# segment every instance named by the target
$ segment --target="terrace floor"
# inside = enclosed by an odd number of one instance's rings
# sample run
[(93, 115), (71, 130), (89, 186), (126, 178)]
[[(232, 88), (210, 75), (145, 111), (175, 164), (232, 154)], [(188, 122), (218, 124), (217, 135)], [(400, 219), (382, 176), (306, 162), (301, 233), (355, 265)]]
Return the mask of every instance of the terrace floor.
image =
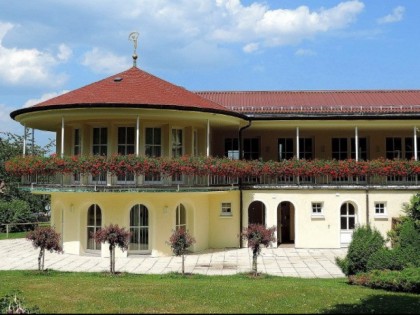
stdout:
[[(258, 260), (258, 272), (279, 276), (310, 278), (334, 278), (345, 277), (335, 262), (335, 257), (342, 257), (346, 255), (347, 249), (302, 249), (281, 246), (277, 248), (263, 248)], [(252, 271), (252, 251), (247, 248), (233, 249), (228, 248), (224, 249), (214, 249), (186, 255), (185, 264), (185, 272), (189, 273), (209, 275), (230, 275), (240, 273), (246, 273)], [(0, 240), (0, 270), (34, 270), (38, 269), (37, 260), (39, 251), (33, 248), (31, 242), (24, 239)], [(174, 272), (181, 272), (181, 257), (170, 256), (166, 257), (153, 257), (149, 255), (131, 255), (123, 258), (116, 258), (116, 271), (143, 274), (158, 274)], [(63, 271), (86, 272), (100, 272), (109, 270), (109, 258), (87, 255), (58, 254), (46, 252), (45, 261), (45, 268)]]

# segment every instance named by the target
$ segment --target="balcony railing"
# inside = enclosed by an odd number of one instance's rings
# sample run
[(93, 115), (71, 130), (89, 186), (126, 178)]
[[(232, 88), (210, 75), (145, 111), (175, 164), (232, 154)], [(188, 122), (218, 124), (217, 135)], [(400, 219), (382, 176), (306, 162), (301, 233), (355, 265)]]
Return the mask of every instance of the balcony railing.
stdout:
[(174, 159), (127, 156), (115, 156), (109, 159), (97, 156), (89, 157), (71, 157), (59, 158), (57, 156), (47, 157), (29, 156), (24, 158), (20, 157), (6, 162), (6, 170), (12, 174), (21, 177), (24, 185), (34, 187), (55, 187), (62, 190), (66, 189), (95, 190), (99, 187), (103, 190), (128, 190), (163, 189), (174, 190), (187, 189), (192, 190), (196, 189), (237, 188), (240, 184), (247, 187), (266, 188), (281, 186), (344, 186), (415, 186), (420, 185), (420, 162), (412, 160), (388, 160), (382, 159), (367, 161), (308, 160), (260, 161), (231, 160), (226, 158), (200, 157), (183, 157)]

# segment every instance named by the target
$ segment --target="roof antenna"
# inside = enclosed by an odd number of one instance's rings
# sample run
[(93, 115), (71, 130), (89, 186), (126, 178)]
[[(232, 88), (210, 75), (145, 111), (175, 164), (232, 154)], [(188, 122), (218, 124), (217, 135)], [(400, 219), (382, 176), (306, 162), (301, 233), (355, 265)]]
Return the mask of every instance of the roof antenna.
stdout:
[(137, 46), (137, 41), (139, 34), (138, 32), (131, 32), (128, 39), (129, 40), (133, 41), (134, 45), (134, 51), (132, 56), (133, 60), (133, 67), (136, 67), (136, 61), (138, 57), (136, 52)]

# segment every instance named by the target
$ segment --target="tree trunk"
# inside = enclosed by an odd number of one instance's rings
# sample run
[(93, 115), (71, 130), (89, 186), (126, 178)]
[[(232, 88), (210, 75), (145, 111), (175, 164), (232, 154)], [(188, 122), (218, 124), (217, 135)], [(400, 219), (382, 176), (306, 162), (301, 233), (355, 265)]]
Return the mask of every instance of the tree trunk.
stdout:
[(258, 254), (256, 249), (254, 250), (253, 251), (253, 256), (252, 269), (254, 273), (255, 276), (257, 276), (257, 262)]
[(115, 247), (113, 247), (112, 252), (112, 273), (115, 274)]
[(42, 266), (42, 271), (44, 271), (44, 267), (45, 255), (45, 250), (43, 247), (42, 252), (42, 264), (41, 268)]
[(41, 269), (42, 265), (43, 249), (41, 248), (39, 253), (38, 260), (38, 270), (40, 271), (44, 269)]
[(115, 273), (113, 271), (113, 248), (110, 244), (109, 246), (110, 256), (110, 272), (111, 274)]
[(185, 268), (184, 267), (184, 262), (185, 258), (184, 260), (184, 254), (182, 254), (182, 275), (184, 275)]

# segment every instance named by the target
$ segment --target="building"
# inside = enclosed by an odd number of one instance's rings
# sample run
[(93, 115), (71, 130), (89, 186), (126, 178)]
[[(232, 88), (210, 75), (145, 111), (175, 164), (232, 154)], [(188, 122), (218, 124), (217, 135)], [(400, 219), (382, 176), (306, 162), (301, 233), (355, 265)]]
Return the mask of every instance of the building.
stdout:
[[(277, 244), (292, 243), (297, 248), (340, 248), (348, 245), (355, 225), (369, 223), (385, 234), (391, 227), (392, 219), (401, 213), (402, 207), (419, 188), (420, 166), (417, 162), (420, 148), (417, 134), (420, 112), (420, 90), (402, 91), (300, 91), (192, 92), (158, 78), (134, 66), (128, 70), (30, 107), (14, 111), (10, 116), (27, 128), (52, 131), (57, 135), (57, 156), (30, 164), (31, 171), (21, 173), (33, 193), (51, 195), (51, 222), (62, 235), (65, 252), (77, 254), (94, 253), (106, 256), (109, 249), (92, 241), (91, 232), (111, 223), (129, 228), (132, 233), (129, 251), (117, 255), (138, 254), (167, 255), (171, 253), (167, 242), (174, 228), (185, 227), (197, 238), (192, 251), (199, 251), (210, 248), (233, 248), (243, 246), (238, 235), (249, 223), (260, 223), (277, 227)], [(233, 161), (253, 160), (254, 164), (239, 164), (237, 171), (259, 166), (261, 173), (250, 172), (251, 176), (233, 176), (210, 170), (204, 175), (188, 173), (188, 166), (181, 171), (167, 174), (134, 172), (129, 163), (142, 160), (150, 169), (153, 159), (140, 160), (147, 157), (177, 159), (184, 157), (227, 157)], [(56, 171), (66, 156), (66, 163), (75, 163), (70, 171)], [(267, 175), (268, 166), (283, 167), (283, 171)], [(12, 171), (22, 167), (19, 161), (9, 166)], [(114, 161), (112, 165), (105, 163), (106, 159)], [(123, 172), (109, 171), (124, 168)]]

